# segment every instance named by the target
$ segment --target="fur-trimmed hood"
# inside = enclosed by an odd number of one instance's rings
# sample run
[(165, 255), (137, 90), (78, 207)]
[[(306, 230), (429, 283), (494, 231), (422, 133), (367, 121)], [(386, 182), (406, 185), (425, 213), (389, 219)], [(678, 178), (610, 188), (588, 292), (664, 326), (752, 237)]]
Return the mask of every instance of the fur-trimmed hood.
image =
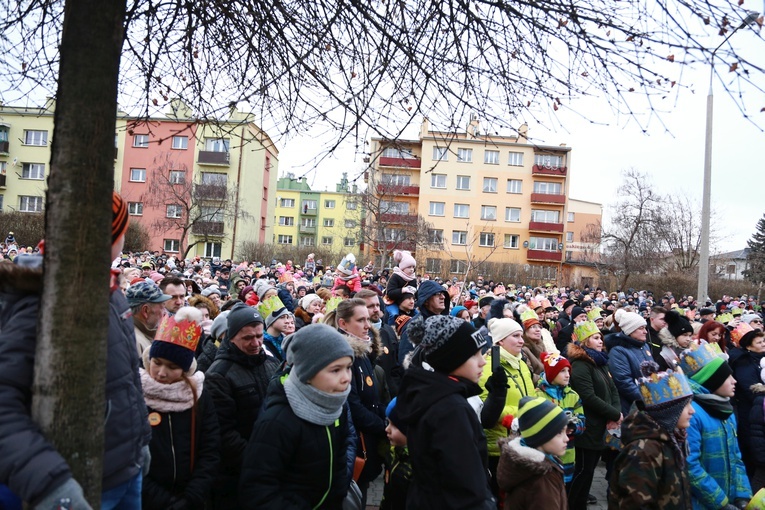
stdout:
[(367, 342), (349, 334), (341, 329), (341, 331), (345, 336), (349, 344), (353, 350), (355, 358), (366, 357), (370, 357), (374, 359), (382, 353), (381, 343), (380, 339), (379, 332), (373, 328), (370, 328), (370, 337), (371, 341)]
[(297, 306), (294, 311), (294, 315), (299, 318), (307, 325), (312, 323), (312, 316), (300, 306)]
[(590, 363), (594, 365), (596, 364), (595, 362), (579, 344), (573, 342), (569, 343), (567, 348), (566, 355), (570, 362), (573, 362), (574, 360), (578, 360)]
[(33, 294), (41, 294), (43, 286), (43, 273), (42, 268), (33, 268), (20, 266), (10, 262), (0, 262), (0, 293)]
[(761, 395), (765, 395), (765, 384), (759, 383), (750, 386), (750, 389), (755, 396), (756, 399), (756, 397)]
[(539, 450), (521, 444), (521, 437), (500, 439), (501, 455), (507, 458), (500, 463), (506, 472), (500, 477), (512, 486), (503, 486), (502, 488), (509, 492), (515, 487), (523, 485), (527, 480), (545, 475), (554, 470), (562, 472), (561, 468), (547, 458), (545, 454)]
[(676, 339), (669, 330), (666, 326), (659, 331), (658, 336), (661, 341), (662, 345), (672, 348), (678, 352), (683, 349), (678, 343)]

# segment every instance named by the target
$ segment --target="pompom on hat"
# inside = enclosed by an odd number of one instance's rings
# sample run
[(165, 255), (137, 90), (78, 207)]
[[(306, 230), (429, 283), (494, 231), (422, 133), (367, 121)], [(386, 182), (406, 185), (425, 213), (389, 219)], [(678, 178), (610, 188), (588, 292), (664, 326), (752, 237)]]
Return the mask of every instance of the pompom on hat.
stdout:
[(568, 423), (568, 419), (561, 408), (544, 398), (527, 396), (520, 399), (518, 414), (514, 421), (513, 426), (517, 423), (521, 435), (527, 446), (534, 448), (542, 446), (564, 430)]
[[(423, 327), (421, 331), (419, 345), (423, 350), (425, 360), (435, 371), (448, 374), (455, 370), (487, 344), (486, 340), (469, 322), (451, 316), (438, 315), (432, 316), (421, 322)], [(416, 323), (412, 322), (410, 328)]]
[(403, 250), (395, 250), (393, 254), (393, 259), (399, 268), (403, 270), (412, 267), (412, 268), (416, 267), (416, 261), (409, 251)]
[(202, 329), (199, 323), (202, 318), (201, 312), (193, 307), (181, 307), (175, 315), (165, 315), (160, 323), (149, 351), (149, 358), (162, 358), (172, 362), (186, 372), (191, 368), (197, 346), (202, 333)]

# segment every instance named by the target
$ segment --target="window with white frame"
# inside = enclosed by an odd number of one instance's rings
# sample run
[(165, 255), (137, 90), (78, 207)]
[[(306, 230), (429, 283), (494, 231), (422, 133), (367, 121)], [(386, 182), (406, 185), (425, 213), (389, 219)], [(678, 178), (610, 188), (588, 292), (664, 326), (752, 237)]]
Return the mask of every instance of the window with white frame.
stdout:
[(180, 241), (177, 239), (164, 239), (163, 244), (163, 248), (165, 252), (179, 252), (180, 248)]
[(467, 231), (452, 231), (452, 245), (467, 245)]
[(398, 174), (382, 173), (382, 184), (390, 186), (410, 186), (410, 175)]
[(446, 174), (431, 174), (431, 188), (446, 188)]
[(562, 191), (562, 187), (561, 183), (557, 182), (538, 181), (534, 181), (534, 187), (533, 192), (536, 193), (543, 194), (560, 195)]
[(129, 215), (134, 215), (139, 216), (143, 214), (143, 203), (141, 202), (128, 202), (128, 209)]
[(280, 234), (277, 239), (277, 243), (280, 244), (292, 244), (293, 239), (293, 235), (286, 235)]
[(280, 216), (279, 219), (279, 225), (282, 226), (293, 226), (294, 224), (294, 217), (286, 216)]
[(518, 194), (522, 194), (522, 180), (514, 179), (507, 179), (507, 193)]
[(544, 210), (532, 209), (531, 216), (531, 222), (554, 223), (559, 223), (560, 215), (560, 211)]
[(426, 258), (426, 271), (430, 273), (440, 273), (442, 265), (442, 260), (437, 258)]
[(149, 144), (149, 134), (136, 134), (133, 138), (133, 147), (138, 148), (148, 148)]
[(182, 206), (178, 204), (168, 204), (166, 210), (166, 217), (171, 218), (181, 218), (183, 211)]
[(464, 273), (467, 271), (468, 265), (466, 261), (456, 259), (450, 260), (450, 273)]
[(485, 150), (484, 156), (484, 163), (488, 164), (499, 165), (499, 151), (493, 150)]
[(395, 214), (404, 215), (409, 214), (409, 203), (407, 202), (390, 201), (380, 200), (380, 214)]
[(39, 146), (46, 146), (47, 144), (48, 132), (44, 130), (24, 130), (24, 145)]
[(454, 212), (453, 216), (456, 218), (469, 218), (469, 204), (454, 204)]
[(172, 142), (171, 149), (186, 150), (188, 147), (188, 136), (172, 136)]
[(146, 169), (140, 168), (130, 168), (130, 182), (146, 182)]
[(575, 213), (573, 212), (568, 212), (567, 215), (567, 222), (574, 222), (575, 220)]
[(6, 175), (7, 167), (7, 162), (3, 161), (0, 161), (0, 175)]
[(303, 246), (314, 246), (315, 244), (315, 237), (313, 236), (302, 236), (300, 239), (302, 247)]
[(479, 236), (479, 246), (486, 247), (494, 247), (494, 242), (495, 234), (490, 232), (481, 232)]
[(323, 236), (321, 239), (322, 246), (323, 245), (332, 245), (333, 243), (333, 238), (330, 236)]
[(521, 208), (516, 208), (506, 207), (505, 222), (521, 222)]
[(497, 219), (496, 210), (496, 206), (489, 206), (483, 205), (485, 206), (481, 206), (481, 220), (488, 220), (492, 221)]
[(428, 229), (427, 236), (428, 234), (428, 242), (434, 244), (439, 244), (439, 245), (443, 243), (443, 229)]
[(41, 212), (43, 209), (43, 197), (35, 196), (19, 196), (19, 212)]
[(566, 241), (569, 242), (573, 242), (574, 240), (574, 232), (569, 231), (567, 232), (566, 233)]
[(303, 200), (302, 205), (303, 205), (303, 209), (304, 211), (311, 210), (316, 210), (317, 208), (317, 201), (315, 200)]
[(323, 221), (323, 226), (326, 227), (334, 227), (334, 219), (329, 218), (325, 218)]
[(334, 200), (324, 200), (324, 208), (329, 209), (334, 209), (336, 204), (336, 201)]
[(457, 175), (457, 185), (456, 189), (459, 190), (470, 190), (470, 176)]
[(532, 249), (546, 251), (557, 251), (558, 245), (559, 242), (557, 238), (537, 237), (531, 237), (529, 240), (529, 249)]
[(508, 161), (508, 166), (523, 166), (523, 152), (509, 152)]
[(224, 211), (220, 207), (212, 206), (201, 206), (200, 209), (200, 218), (202, 221), (213, 222), (224, 222)]
[(44, 171), (45, 165), (40, 163), (22, 163), (22, 170), (21, 179), (27, 179), (40, 180), (44, 179)]
[(535, 165), (544, 167), (553, 168), (558, 168), (563, 166), (563, 158), (561, 155), (545, 154), (535, 154)]
[(433, 147), (433, 155), (432, 159), (436, 161), (448, 161), (448, 148), (444, 147), (440, 147), (436, 146), (437, 147)]
[(383, 232), (384, 240), (389, 242), (393, 242), (402, 241), (406, 239), (407, 233), (405, 229), (390, 228), (385, 228)]
[(185, 170), (170, 170), (169, 180), (171, 184), (185, 184)]
[(301, 221), (301, 226), (303, 227), (307, 227), (311, 228), (312, 227), (316, 227), (317, 221), (316, 223), (316, 218), (302, 218)]
[(344, 246), (346, 247), (350, 247), (355, 246), (356, 242), (354, 238), (350, 237), (345, 237), (344, 240)]
[(354, 200), (350, 200), (346, 202), (346, 209), (349, 210), (356, 210), (357, 208), (357, 202)]
[(496, 193), (497, 189), (498, 179), (496, 178), (485, 177), (483, 180), (483, 192)]
[(279, 200), (279, 206), (283, 208), (291, 208), (295, 206), (295, 200), (290, 198), (283, 198)]
[(429, 215), (434, 216), (444, 216), (445, 204), (444, 202), (429, 202)]
[(201, 178), (202, 184), (206, 185), (210, 185), (226, 187), (227, 183), (228, 176), (224, 173), (208, 172), (201, 172)]
[(347, 228), (354, 228), (358, 225), (356, 225), (356, 221), (352, 219), (347, 219), (345, 220), (344, 221), (344, 227)]
[(504, 234), (504, 242), (503, 247), (509, 249), (518, 249), (520, 242), (520, 236), (515, 234)]
[(220, 257), (222, 252), (222, 243), (218, 242), (204, 242), (204, 258)]
[(229, 139), (223, 138), (205, 138), (205, 151), (212, 152), (229, 152)]
[(472, 149), (466, 148), (458, 148), (457, 159), (458, 162), (472, 162)]
[(387, 147), (381, 152), (381, 157), (397, 158), (406, 159), (415, 159), (412, 149), (401, 148), (391, 147)]

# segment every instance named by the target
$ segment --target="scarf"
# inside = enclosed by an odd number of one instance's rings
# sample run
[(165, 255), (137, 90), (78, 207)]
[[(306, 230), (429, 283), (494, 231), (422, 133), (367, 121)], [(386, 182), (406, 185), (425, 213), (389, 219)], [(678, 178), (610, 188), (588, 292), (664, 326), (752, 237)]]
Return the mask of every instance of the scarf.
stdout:
[(394, 268), (393, 273), (397, 275), (403, 279), (407, 282), (409, 282), (413, 281), (416, 277), (414, 273), (410, 276), (406, 275), (403, 270), (402, 270), (397, 266), (395, 267)]
[(321, 391), (308, 384), (303, 383), (293, 377), (287, 377), (283, 387), (289, 404), (294, 413), (300, 418), (311, 423), (322, 426), (332, 425), (341, 415), (343, 407), (351, 390), (351, 385), (342, 393), (332, 394)]
[(711, 416), (722, 421), (723, 421), (730, 417), (733, 412), (733, 407), (730, 401), (730, 398), (717, 396), (719, 395), (704, 393), (706, 394), (694, 394), (694, 400)]
[(520, 365), (523, 361), (522, 354), (516, 356), (510, 353), (503, 348), (499, 349), (501, 360), (507, 362), (512, 368), (516, 370), (520, 370)]
[(608, 364), (609, 357), (607, 353), (603, 351), (597, 351), (593, 349), (587, 347), (583, 347), (587, 355), (595, 362), (596, 366), (603, 366)]
[[(181, 412), (190, 409), (194, 403), (192, 390), (185, 380), (180, 380), (170, 384), (165, 384), (155, 381), (144, 368), (140, 368), (139, 371), (146, 405), (159, 412)], [(204, 378), (204, 373), (197, 371), (190, 378), (196, 387), (198, 396), (202, 395)]]
[(376, 322), (371, 322), (370, 320), (370, 324), (374, 329), (379, 330), (381, 329), (382, 324), (382, 320), (380, 320)]

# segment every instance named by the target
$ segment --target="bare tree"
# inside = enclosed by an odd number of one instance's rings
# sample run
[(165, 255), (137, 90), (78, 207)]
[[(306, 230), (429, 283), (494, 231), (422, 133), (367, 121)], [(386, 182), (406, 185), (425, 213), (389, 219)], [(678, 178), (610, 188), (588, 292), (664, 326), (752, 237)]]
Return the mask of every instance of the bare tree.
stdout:
[[(697, 270), (699, 262), (699, 252), (701, 240), (701, 206), (686, 194), (669, 193), (663, 197), (661, 212), (656, 228), (663, 247), (668, 254), (666, 269), (684, 271)], [(710, 244), (714, 245), (717, 239), (716, 215), (713, 210), (710, 231)]]
[(461, 275), (460, 279), (465, 280), (470, 276), (474, 277), (482, 273), (488, 262), (499, 246), (498, 234), (490, 222), (486, 222), (482, 225), (472, 225), (469, 220), (464, 223), (464, 229), (459, 232), (465, 232), (464, 239), (460, 239), (460, 243), (434, 243), (425, 247), (425, 256), (431, 255), (443, 262), (448, 260), (450, 267), (454, 260), (454, 266), (448, 269), (450, 274)]

